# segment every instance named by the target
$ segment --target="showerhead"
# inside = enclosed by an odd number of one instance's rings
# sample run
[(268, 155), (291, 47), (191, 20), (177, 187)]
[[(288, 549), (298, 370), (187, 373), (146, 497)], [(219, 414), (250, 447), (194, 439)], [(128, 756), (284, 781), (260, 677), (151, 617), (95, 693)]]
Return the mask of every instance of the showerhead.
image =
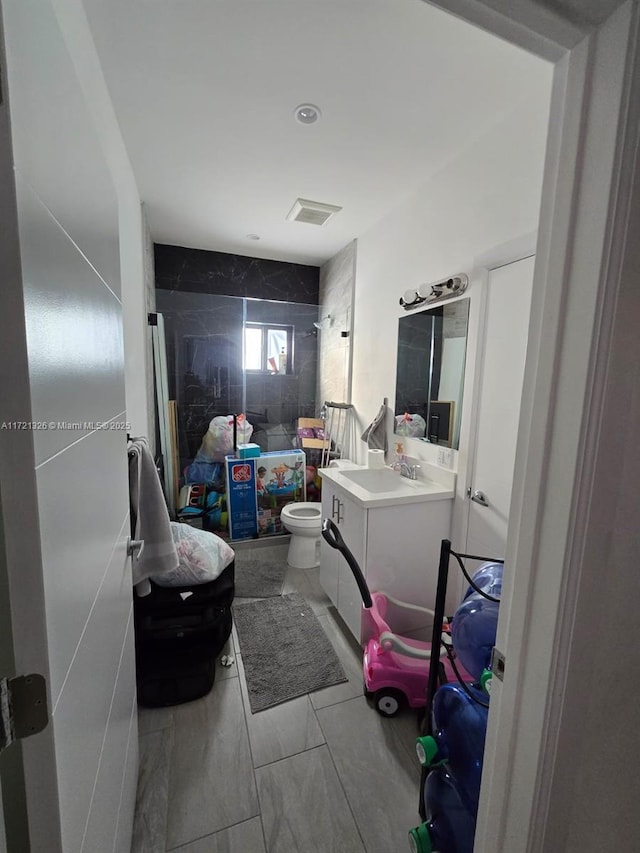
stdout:
[(313, 323), (314, 327), (319, 330), (324, 330), (332, 325), (332, 319), (330, 315), (327, 315), (318, 321)]

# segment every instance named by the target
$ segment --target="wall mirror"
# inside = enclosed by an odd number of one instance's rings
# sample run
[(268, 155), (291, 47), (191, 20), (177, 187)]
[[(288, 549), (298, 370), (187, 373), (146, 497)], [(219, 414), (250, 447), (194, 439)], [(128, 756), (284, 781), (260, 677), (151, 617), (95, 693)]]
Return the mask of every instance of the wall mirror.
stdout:
[(469, 299), (462, 299), (399, 318), (394, 433), (404, 437), (413, 437), (455, 449), (459, 447), (459, 440), (468, 327)]

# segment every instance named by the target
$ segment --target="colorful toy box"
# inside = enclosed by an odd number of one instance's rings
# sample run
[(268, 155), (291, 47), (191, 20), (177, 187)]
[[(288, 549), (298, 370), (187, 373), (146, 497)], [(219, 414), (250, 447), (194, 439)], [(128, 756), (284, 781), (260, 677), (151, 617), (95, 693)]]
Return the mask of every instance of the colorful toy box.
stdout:
[(226, 466), (226, 483), (229, 535), (232, 540), (250, 539), (257, 537), (258, 523), (258, 513), (256, 495), (256, 459), (239, 459), (234, 456), (227, 456), (225, 460)]
[(294, 501), (304, 501), (306, 497), (306, 460), (304, 450), (292, 450), (290, 451), (277, 451), (264, 453), (256, 459), (256, 488), (258, 511), (258, 535), (271, 535), (286, 532), (283, 528), (280, 516), (284, 505)]
[(306, 500), (306, 463), (304, 451), (300, 450), (266, 452), (255, 458), (239, 459), (233, 456), (226, 456), (227, 490), (227, 502), (229, 518), (229, 533), (232, 540), (255, 538), (259, 536), (279, 534), (285, 532), (280, 518), (282, 509), (286, 503)]

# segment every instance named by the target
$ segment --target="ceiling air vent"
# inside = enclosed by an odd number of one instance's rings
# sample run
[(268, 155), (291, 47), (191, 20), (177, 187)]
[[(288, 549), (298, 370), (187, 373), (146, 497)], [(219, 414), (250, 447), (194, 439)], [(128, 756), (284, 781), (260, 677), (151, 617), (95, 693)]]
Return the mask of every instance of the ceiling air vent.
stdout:
[(336, 213), (342, 209), (342, 207), (298, 198), (291, 209), (286, 218), (290, 221), (304, 222), (310, 224), (322, 226)]

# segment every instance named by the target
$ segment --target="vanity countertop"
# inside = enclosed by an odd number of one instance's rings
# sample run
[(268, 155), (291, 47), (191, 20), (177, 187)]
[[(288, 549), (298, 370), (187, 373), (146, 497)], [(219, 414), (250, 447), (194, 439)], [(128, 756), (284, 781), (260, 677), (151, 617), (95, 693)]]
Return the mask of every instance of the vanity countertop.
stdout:
[(404, 477), (389, 467), (375, 469), (350, 463), (337, 467), (322, 468), (319, 472), (321, 476), (343, 490), (359, 504), (367, 508), (382, 507), (421, 502), (453, 499), (455, 495), (455, 476), (448, 472), (442, 477), (450, 481), (446, 484), (424, 477), (414, 480)]

